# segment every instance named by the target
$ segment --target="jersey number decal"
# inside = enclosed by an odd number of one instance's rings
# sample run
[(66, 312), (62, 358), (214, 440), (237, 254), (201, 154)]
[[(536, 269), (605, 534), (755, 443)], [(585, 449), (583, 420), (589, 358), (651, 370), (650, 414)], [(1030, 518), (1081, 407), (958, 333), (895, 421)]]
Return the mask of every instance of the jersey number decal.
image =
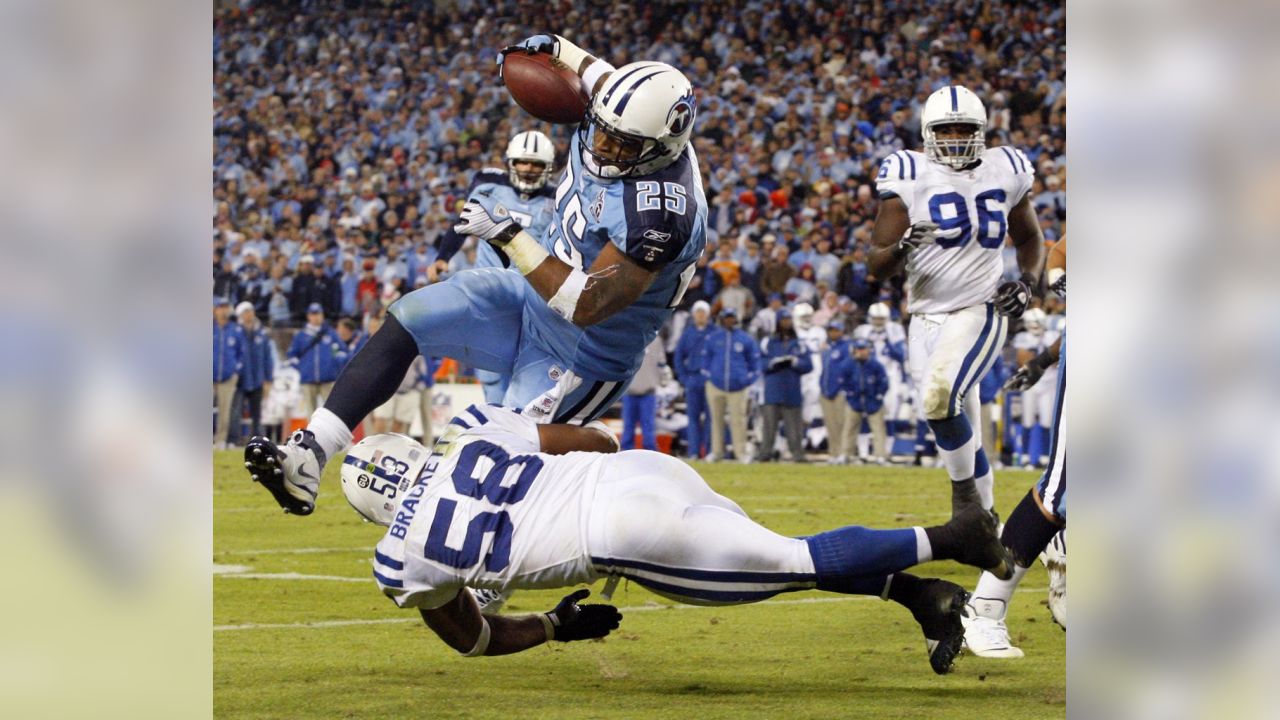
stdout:
[[(959, 230), (955, 237), (939, 237), (936, 242), (941, 248), (956, 248), (964, 246), (975, 233), (965, 197), (955, 191), (932, 196), (929, 201), (930, 217), (942, 233)], [(1001, 206), (1007, 200), (1005, 191), (997, 188), (978, 194), (975, 198), (977, 221), (976, 233), (980, 247), (994, 249), (1000, 247), (1007, 232), (1007, 222)], [(951, 208), (950, 217), (944, 215), (943, 208)], [(994, 208), (987, 206), (992, 200), (996, 203)]]
[[(458, 549), (448, 546), (447, 541), (457, 505), (457, 501), (441, 499), (438, 504), (424, 548), (424, 557), (461, 570), (473, 567), (483, 558), (487, 572), (499, 572), (508, 566), (514, 527), (507, 511), (483, 512), (471, 518), (467, 525), (462, 547)], [(514, 504), (523, 499), (544, 463), (535, 455), (510, 455), (501, 447), (485, 441), (474, 441), (463, 449), (451, 478), (455, 490), (459, 495), (477, 500), (484, 499), (497, 506)], [(493, 539), (486, 553), (483, 548), (485, 535), (492, 533)], [(515, 479), (511, 484), (504, 486), (502, 481), (515, 473)]]
[(685, 187), (673, 182), (660, 183), (653, 181), (636, 182), (636, 208), (638, 212), (663, 208), (671, 212), (680, 215), (684, 215), (687, 207)]

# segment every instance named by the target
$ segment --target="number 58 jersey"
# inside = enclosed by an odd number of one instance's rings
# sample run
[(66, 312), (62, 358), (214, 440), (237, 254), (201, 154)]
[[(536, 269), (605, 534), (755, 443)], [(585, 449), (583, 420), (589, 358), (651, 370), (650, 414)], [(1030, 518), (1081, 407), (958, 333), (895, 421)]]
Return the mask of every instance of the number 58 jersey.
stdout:
[(994, 297), (1003, 269), (1001, 250), (1008, 228), (1009, 213), (1031, 189), (1035, 168), (1022, 152), (1012, 147), (987, 148), (977, 165), (960, 171), (928, 159), (924, 152), (897, 151), (882, 162), (877, 179), (877, 191), (882, 200), (896, 196), (906, 204), (911, 224), (928, 221), (939, 226), (936, 242), (913, 253), (906, 264), (909, 313), (946, 313), (987, 302)]
[(562, 587), (596, 579), (586, 547), (586, 523), (603, 454), (575, 453), (554, 456), (541, 453), (536, 422), (513, 410), (493, 405), (472, 405), (451, 420), (417, 481), (400, 502), (393, 522), (375, 550), (373, 574), (382, 591), (402, 607), (437, 608), (454, 598), (463, 587), (504, 590), (513, 585), (523, 588)]

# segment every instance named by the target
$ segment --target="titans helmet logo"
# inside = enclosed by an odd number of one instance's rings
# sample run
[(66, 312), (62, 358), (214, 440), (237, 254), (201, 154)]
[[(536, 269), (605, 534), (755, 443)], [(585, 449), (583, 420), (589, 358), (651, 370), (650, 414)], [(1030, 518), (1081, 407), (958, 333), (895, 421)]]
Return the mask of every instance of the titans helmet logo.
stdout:
[(695, 114), (694, 99), (692, 95), (688, 95), (679, 99), (672, 107), (668, 114), (667, 125), (669, 132), (673, 135), (681, 135), (690, 127), (694, 120)]

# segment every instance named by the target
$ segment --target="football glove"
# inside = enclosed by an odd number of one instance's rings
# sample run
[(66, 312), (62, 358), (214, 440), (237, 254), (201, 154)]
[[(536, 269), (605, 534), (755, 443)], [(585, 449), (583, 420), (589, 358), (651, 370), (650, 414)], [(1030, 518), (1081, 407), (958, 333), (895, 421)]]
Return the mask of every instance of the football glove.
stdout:
[(1037, 278), (1025, 272), (1019, 280), (1004, 282), (998, 287), (994, 302), (997, 311), (1004, 316), (1015, 319), (1019, 318), (1027, 308), (1033, 295), (1033, 287), (1038, 284)]
[(897, 250), (900, 255), (906, 255), (916, 250), (935, 242), (938, 226), (931, 222), (923, 221), (912, 225), (907, 232), (899, 241), (897, 245)]
[(516, 44), (507, 46), (502, 49), (497, 59), (500, 78), (502, 73), (502, 67), (506, 55), (515, 52), (523, 52), (527, 54), (545, 53), (554, 56), (558, 56), (559, 44), (557, 37), (549, 34), (538, 34), (530, 37)]
[(578, 601), (590, 596), (590, 589), (580, 589), (563, 598), (553, 610), (545, 614), (554, 629), (553, 640), (564, 642), (606, 637), (611, 631), (618, 628), (622, 616), (614, 606), (605, 604), (578, 605)]
[(1005, 384), (1004, 388), (1008, 390), (1023, 391), (1027, 390), (1038, 382), (1052, 361), (1048, 355), (1041, 353), (1015, 372)]
[(466, 202), (460, 215), (459, 222), (454, 225), (455, 232), (464, 235), (471, 235), (489, 241), (500, 248), (508, 242), (523, 229), (511, 216), (509, 210), (494, 198), (489, 190), (476, 191)]

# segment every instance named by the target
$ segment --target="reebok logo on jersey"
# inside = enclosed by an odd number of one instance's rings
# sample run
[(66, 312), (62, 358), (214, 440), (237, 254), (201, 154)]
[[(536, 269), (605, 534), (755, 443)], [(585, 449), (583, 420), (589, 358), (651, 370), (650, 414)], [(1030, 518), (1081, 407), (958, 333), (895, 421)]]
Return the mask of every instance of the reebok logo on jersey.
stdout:
[(652, 229), (648, 229), (643, 234), (644, 238), (660, 243), (664, 243), (671, 239), (671, 233), (667, 233)]

